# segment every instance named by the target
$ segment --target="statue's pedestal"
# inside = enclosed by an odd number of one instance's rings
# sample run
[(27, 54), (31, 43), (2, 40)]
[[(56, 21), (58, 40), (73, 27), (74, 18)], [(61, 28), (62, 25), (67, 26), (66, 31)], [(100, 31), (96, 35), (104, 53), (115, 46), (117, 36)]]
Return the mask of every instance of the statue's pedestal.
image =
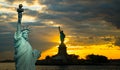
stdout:
[(67, 54), (67, 48), (65, 44), (63, 43), (61, 43), (58, 48), (58, 54), (56, 55), (62, 56), (66, 56)]
[(65, 44), (63, 43), (61, 43), (58, 48), (58, 53), (57, 54), (53, 56), (53, 59), (57, 60), (61, 60), (65, 62), (67, 61), (68, 54), (67, 53), (67, 48)]

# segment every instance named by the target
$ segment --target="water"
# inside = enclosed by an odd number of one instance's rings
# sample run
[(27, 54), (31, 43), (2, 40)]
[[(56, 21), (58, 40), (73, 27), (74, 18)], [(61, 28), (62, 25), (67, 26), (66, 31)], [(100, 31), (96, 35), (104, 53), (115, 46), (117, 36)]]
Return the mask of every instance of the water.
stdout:
[[(89, 66), (91, 65), (85, 66), (78, 65), (64, 66), (46, 66), (40, 65), (42, 66), (36, 66), (36, 70), (120, 70), (120, 66)], [(14, 63), (0, 63), (0, 70), (15, 70), (15, 66)]]
[(38, 69), (43, 70), (120, 70), (120, 67), (118, 66), (82, 66), (76, 65), (78, 66), (39, 66)]

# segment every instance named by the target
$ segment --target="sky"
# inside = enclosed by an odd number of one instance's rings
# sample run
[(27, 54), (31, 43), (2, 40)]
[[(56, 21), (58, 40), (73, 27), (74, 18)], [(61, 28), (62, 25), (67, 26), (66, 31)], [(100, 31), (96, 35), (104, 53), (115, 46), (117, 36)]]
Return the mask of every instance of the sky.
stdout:
[(59, 43), (60, 45), (58, 26), (61, 26), (61, 28), (64, 32), (66, 36), (65, 41), (66, 47), (67, 45), (67, 50), (68, 54), (74, 54), (79, 55), (79, 58), (85, 58), (86, 55), (91, 54), (103, 55), (108, 57), (110, 59), (120, 59), (120, 54), (119, 56), (120, 50), (120, 19), (119, 21), (120, 15), (120, 7), (119, 9), (120, 4), (120, 0), (0, 0), (0, 60), (13, 59), (14, 55), (14, 39), (13, 37), (16, 30), (17, 19), (17, 15), (16, 8), (17, 10), (19, 4), (23, 4), (24, 11), (23, 14), (22, 22), (22, 26), (29, 26), (30, 30), (29, 41), (33, 48), (33, 49), (37, 49), (42, 52), (41, 55), (42, 56), (38, 59), (44, 59), (47, 55), (51, 56), (57, 54)]

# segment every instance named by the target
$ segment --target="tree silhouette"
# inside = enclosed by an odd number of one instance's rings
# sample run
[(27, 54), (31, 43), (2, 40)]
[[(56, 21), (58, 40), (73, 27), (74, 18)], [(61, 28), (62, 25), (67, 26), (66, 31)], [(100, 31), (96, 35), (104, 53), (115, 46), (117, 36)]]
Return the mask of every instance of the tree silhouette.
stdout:
[(102, 55), (97, 55), (91, 54), (86, 56), (86, 60), (87, 60), (93, 63), (104, 63), (108, 61), (108, 58), (107, 57)]
[(69, 55), (68, 59), (72, 60), (76, 60), (80, 57), (78, 55), (72, 54), (70, 55)]
[(48, 57), (47, 55), (45, 59), (49, 59), (52, 58), (48, 55)]

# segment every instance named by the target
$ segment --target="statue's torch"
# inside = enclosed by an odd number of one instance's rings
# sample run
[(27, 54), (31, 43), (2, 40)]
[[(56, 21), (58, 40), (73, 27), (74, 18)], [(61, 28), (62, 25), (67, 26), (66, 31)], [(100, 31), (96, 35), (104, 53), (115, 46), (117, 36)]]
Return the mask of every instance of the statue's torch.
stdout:
[(19, 8), (17, 9), (18, 15), (18, 23), (22, 24), (21, 23), (22, 17), (22, 12), (24, 12), (24, 9), (22, 7), (24, 6), (21, 4), (19, 4)]

